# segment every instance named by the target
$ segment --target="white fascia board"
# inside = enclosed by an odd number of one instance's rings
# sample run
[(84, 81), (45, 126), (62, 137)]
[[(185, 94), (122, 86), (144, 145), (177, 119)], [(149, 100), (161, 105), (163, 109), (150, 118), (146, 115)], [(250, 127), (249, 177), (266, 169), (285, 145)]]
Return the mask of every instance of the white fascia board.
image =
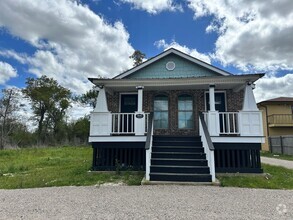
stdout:
[(196, 64), (211, 70), (219, 74), (224, 76), (228, 76), (232, 74), (213, 66), (209, 64), (199, 60), (191, 56), (184, 53), (173, 48), (172, 48), (168, 50), (152, 58), (151, 58), (140, 65), (129, 70), (113, 78), (114, 79), (121, 79), (143, 68), (149, 65), (166, 56), (172, 53), (176, 54), (177, 55)]
[(121, 87), (146, 86), (144, 87), (151, 86), (167, 86), (193, 85), (216, 84), (214, 85), (221, 84), (228, 84), (233, 83), (238, 84), (245, 83), (248, 81), (255, 81), (261, 77), (260, 74), (252, 74), (250, 75), (237, 75), (223, 76), (205, 77), (183, 78), (156, 79), (93, 79), (93, 83), (97, 85), (102, 85), (111, 87), (116, 88)]
[(89, 138), (89, 142), (93, 143), (94, 142), (145, 142), (146, 140), (146, 136), (90, 136)]
[(250, 136), (244, 137), (226, 137), (216, 136), (212, 136), (211, 139), (213, 143), (264, 143), (264, 139), (266, 139), (262, 136), (256, 137), (248, 137)]

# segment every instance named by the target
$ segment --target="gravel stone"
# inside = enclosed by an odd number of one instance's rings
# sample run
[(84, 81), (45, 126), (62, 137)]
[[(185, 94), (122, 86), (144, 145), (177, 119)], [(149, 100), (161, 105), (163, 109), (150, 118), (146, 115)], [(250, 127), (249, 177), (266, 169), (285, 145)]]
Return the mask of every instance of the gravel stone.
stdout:
[(280, 220), (285, 219), (293, 220), (293, 190), (278, 190), (235, 188), (208, 186), (190, 186), (168, 185), (119, 186), (113, 186), (97, 187), (93, 186), (85, 187), (59, 187), (28, 189), (6, 190), (0, 190), (0, 219), (56, 219), (60, 220), (65, 219), (144, 219), (150, 220), (155, 219), (199, 219), (203, 220), (208, 219), (234, 219), (276, 219)]

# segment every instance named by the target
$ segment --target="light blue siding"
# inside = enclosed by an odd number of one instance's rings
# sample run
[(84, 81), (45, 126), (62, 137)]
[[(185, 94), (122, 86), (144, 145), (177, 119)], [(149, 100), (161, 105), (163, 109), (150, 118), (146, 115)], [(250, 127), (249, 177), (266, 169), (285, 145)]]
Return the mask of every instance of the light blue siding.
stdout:
[[(125, 77), (125, 78), (132, 79), (155, 78), (177, 78), (196, 77), (211, 76), (215, 76), (219, 75), (219, 74), (213, 71), (203, 67), (185, 59), (174, 54), (171, 54), (167, 56), (141, 69), (134, 73), (130, 74), (130, 75)], [(171, 61), (175, 62), (176, 67), (174, 70), (170, 71), (166, 69), (166, 62)]]

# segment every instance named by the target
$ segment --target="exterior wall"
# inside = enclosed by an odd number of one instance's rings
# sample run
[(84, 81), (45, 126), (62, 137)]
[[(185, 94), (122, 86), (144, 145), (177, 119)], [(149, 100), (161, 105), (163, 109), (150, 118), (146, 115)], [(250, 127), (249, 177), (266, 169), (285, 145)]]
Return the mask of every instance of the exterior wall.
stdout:
[(267, 105), (268, 113), (268, 115), (277, 114), (292, 114), (291, 105), (282, 104), (276, 105), (275, 105), (269, 104), (271, 105)]
[(268, 136), (272, 136), (293, 135), (293, 127), (268, 127), (268, 122), (267, 117), (274, 114), (292, 114), (292, 105), (286, 104), (259, 104), (258, 106), (261, 111), (262, 109), (263, 120), (263, 124), (265, 140), (265, 143), (262, 144), (262, 150), (269, 151), (269, 141)]
[[(172, 54), (169, 55), (150, 65), (138, 71), (137, 72), (126, 77), (124, 78), (133, 78), (131, 79), (138, 78), (140, 79), (145, 78), (171, 78), (194, 77), (211, 76), (215, 76), (220, 75), (210, 70), (198, 65), (191, 62), (176, 55)], [(170, 61), (174, 61), (175, 65), (176, 66), (174, 70), (170, 71), (166, 69), (166, 63)]]
[[(198, 120), (199, 116), (199, 112), (203, 112), (206, 111), (205, 106), (205, 92), (209, 90), (170, 90), (166, 91), (143, 91), (143, 112), (153, 112), (153, 100), (156, 95), (163, 94), (169, 97), (169, 129), (155, 129), (155, 135), (199, 135), (199, 124)], [(192, 95), (193, 99), (194, 120), (195, 124), (193, 129), (178, 129), (178, 96), (184, 94)], [(225, 91), (226, 95), (226, 99), (227, 111), (233, 112), (238, 111), (242, 109), (244, 91), (237, 92), (233, 92), (233, 90), (218, 90), (221, 91)], [(119, 93), (115, 92), (113, 95), (107, 94), (107, 98), (109, 111), (114, 112), (119, 112)]]

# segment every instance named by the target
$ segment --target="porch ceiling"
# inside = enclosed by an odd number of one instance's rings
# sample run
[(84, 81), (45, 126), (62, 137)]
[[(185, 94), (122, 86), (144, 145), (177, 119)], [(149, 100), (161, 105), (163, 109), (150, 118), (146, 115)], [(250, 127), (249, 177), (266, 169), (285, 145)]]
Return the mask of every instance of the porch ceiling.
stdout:
[(247, 75), (238, 75), (224, 76), (202, 77), (190, 78), (156, 79), (106, 79), (88, 78), (91, 82), (98, 86), (104, 86), (108, 89), (115, 91), (136, 91), (136, 86), (144, 86), (144, 90), (178, 90), (182, 89), (186, 90), (191, 89), (208, 89), (210, 84), (214, 84), (216, 87), (216, 89), (228, 89), (239, 90), (243, 89), (245, 84), (249, 82), (253, 83), (265, 74), (249, 74)]

